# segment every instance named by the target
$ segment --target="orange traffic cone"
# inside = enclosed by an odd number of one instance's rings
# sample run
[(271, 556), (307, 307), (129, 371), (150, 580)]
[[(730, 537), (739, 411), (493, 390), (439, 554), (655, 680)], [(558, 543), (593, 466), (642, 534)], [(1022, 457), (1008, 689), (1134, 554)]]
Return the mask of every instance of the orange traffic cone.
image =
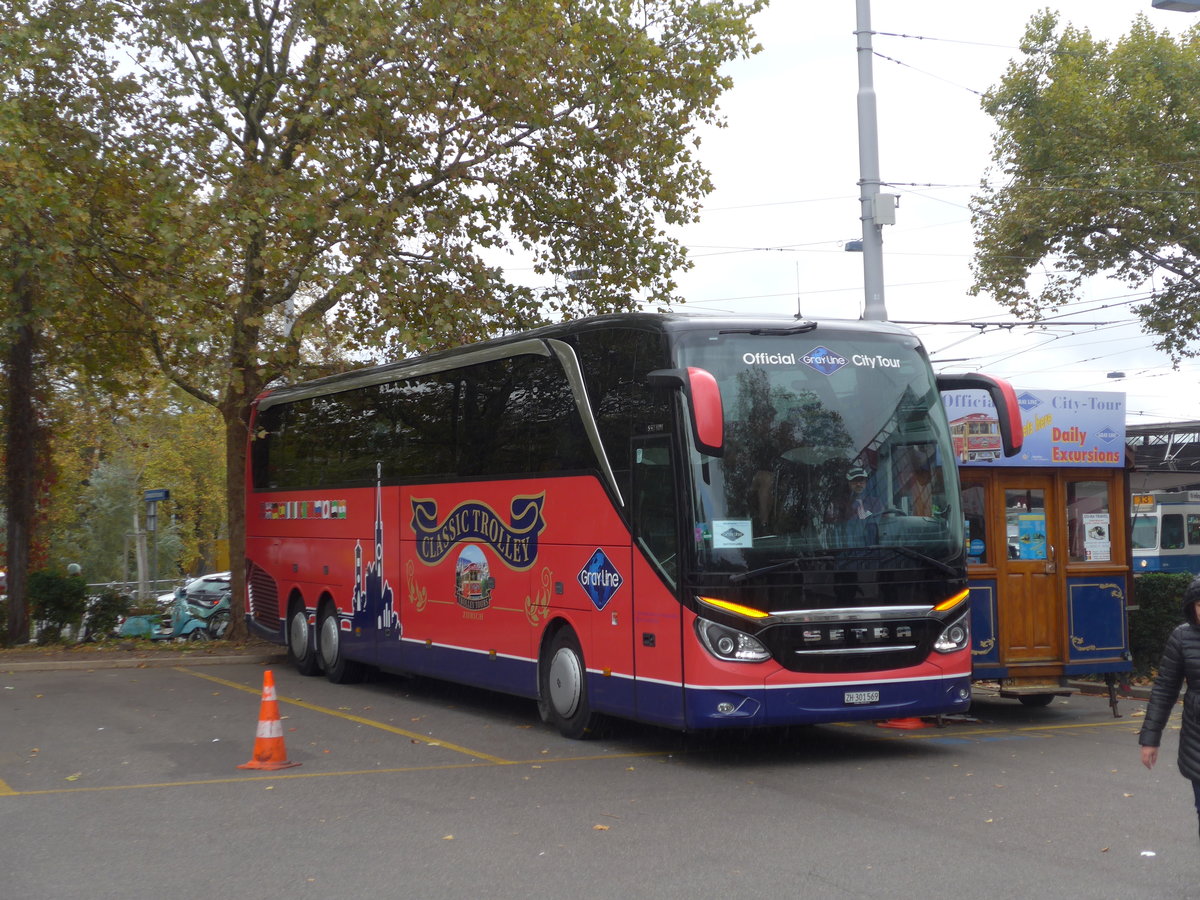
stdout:
[(908, 717), (906, 718), (899, 718), (882, 721), (876, 723), (877, 727), (882, 727), (909, 730), (913, 730), (930, 727), (933, 727), (918, 717)]
[(300, 763), (288, 761), (283, 736), (272, 671), (266, 670), (264, 674), (264, 681), (259, 720), (257, 728), (253, 759), (247, 763), (238, 766), (239, 769), (251, 769), (274, 770), (301, 765)]

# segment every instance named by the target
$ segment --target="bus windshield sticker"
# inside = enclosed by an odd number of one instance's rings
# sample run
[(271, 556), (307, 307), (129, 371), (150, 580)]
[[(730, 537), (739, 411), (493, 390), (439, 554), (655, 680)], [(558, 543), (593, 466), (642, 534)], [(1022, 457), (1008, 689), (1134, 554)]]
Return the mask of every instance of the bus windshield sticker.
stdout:
[(802, 357), (802, 362), (816, 371), (828, 376), (833, 374), (848, 364), (847, 358), (830, 350), (823, 346), (818, 346)]
[(508, 567), (520, 571), (530, 568), (537, 559), (539, 535), (546, 525), (542, 512), (545, 496), (544, 492), (535, 496), (516, 496), (510, 502), (510, 519), (507, 524), (487, 503), (465, 502), (458, 505), (439, 523), (436, 499), (411, 499), (413, 513), (411, 525), (416, 535), (416, 554), (426, 565), (435, 565), (448, 555), (457, 543), (468, 542), (482, 543), (493, 549)]
[(597, 548), (591, 557), (578, 574), (578, 582), (598, 611), (602, 611), (622, 584), (624, 579), (601, 548)]
[(753, 546), (752, 525), (750, 520), (735, 519), (731, 520), (713, 520), (712, 535), (714, 549), (734, 549), (749, 548)]

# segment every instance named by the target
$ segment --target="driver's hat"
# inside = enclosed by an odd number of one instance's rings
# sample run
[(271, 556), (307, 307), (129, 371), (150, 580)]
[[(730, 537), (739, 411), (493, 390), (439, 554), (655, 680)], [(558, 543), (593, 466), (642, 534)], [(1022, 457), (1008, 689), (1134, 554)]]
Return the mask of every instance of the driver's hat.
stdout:
[(851, 481), (859, 479), (865, 479), (869, 477), (869, 474), (866, 469), (860, 466), (854, 466), (847, 473), (847, 480)]

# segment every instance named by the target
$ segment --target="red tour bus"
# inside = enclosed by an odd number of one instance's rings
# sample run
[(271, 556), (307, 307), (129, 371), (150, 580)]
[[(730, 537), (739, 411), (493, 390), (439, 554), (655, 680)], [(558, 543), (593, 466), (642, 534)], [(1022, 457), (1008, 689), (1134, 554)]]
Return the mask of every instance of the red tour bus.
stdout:
[(1004, 416), (1016, 409), (1010, 388), (980, 375), (936, 379), (918, 339), (899, 326), (874, 322), (624, 314), (570, 322), (458, 349), (269, 391), (256, 400), (247, 465), (247, 618), (254, 633), (285, 645), (297, 671), (351, 683), (372, 668), (437, 677), (536, 699), (541, 716), (569, 737), (582, 737), (603, 714), (686, 730), (920, 716), (965, 710), (970, 700), (971, 665), (963, 516), (951, 437), (938, 389), (987, 388)]

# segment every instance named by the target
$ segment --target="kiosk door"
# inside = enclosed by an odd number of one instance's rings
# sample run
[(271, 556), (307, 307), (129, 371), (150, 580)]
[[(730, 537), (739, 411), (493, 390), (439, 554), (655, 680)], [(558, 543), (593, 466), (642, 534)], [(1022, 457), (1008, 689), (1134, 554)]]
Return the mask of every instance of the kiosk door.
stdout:
[(1000, 589), (998, 617), (1001, 660), (1009, 666), (1062, 660), (1063, 609), (1062, 578), (1058, 570), (1059, 551), (1064, 547), (1064, 536), (1059, 534), (1059, 517), (1046, 512), (1059, 509), (1061, 503), (1055, 496), (1055, 479), (1051, 476), (1012, 471), (997, 474), (998, 489), (992, 496), (1003, 503), (1002, 516), (1007, 542), (1007, 554), (996, 554), (997, 578)]

